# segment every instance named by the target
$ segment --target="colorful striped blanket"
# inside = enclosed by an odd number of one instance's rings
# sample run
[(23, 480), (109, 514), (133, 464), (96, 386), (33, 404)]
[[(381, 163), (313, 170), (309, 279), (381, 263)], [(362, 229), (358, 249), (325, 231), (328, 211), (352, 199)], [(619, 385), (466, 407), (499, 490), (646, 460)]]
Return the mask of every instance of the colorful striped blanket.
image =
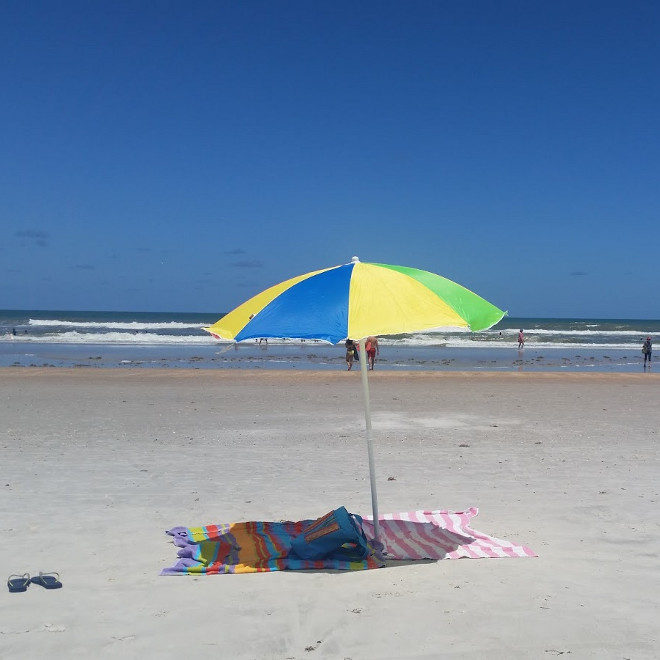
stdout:
[[(384, 557), (388, 559), (446, 559), (469, 558), (534, 557), (538, 556), (530, 548), (478, 532), (470, 527), (470, 520), (478, 514), (478, 508), (472, 507), (465, 511), (455, 512), (436, 510), (379, 515), (379, 540), (384, 546)], [(374, 535), (372, 516), (364, 516), (362, 526), (368, 539), (373, 539)]]
[(381, 567), (384, 563), (373, 554), (364, 560), (356, 561), (328, 558), (320, 560), (304, 560), (290, 554), (292, 542), (314, 520), (305, 520), (296, 522), (242, 522), (190, 528), (176, 527), (165, 532), (173, 538), (173, 543), (179, 547), (178, 554), (179, 559), (174, 566), (164, 569), (160, 575), (195, 574), (248, 573), (287, 570), (361, 570)]
[[(364, 561), (348, 561), (336, 559), (303, 560), (289, 554), (293, 539), (314, 521), (306, 520), (295, 522), (242, 522), (190, 528), (176, 527), (166, 532), (178, 548), (178, 561), (172, 566), (162, 570), (161, 575), (238, 573), (266, 572), (280, 570), (360, 570), (382, 567), (384, 563), (376, 551)], [(536, 553), (527, 547), (481, 533), (470, 528), (470, 520), (478, 514), (478, 509), (473, 507), (461, 512), (439, 511), (418, 511), (380, 515), (380, 541), (384, 547), (382, 557), (395, 560), (476, 558), (497, 557), (537, 557)], [(373, 548), (373, 523), (371, 517), (365, 516), (362, 522), (363, 529)]]

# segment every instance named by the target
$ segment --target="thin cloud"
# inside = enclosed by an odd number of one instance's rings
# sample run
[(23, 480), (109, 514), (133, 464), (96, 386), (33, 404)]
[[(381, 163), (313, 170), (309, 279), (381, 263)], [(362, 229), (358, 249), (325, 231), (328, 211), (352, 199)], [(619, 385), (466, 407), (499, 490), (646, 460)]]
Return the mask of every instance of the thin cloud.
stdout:
[(588, 272), (582, 271), (572, 271), (571, 273), (570, 271), (570, 276), (575, 277), (579, 277), (588, 275)]
[(88, 271), (95, 270), (96, 266), (89, 264), (77, 264), (72, 267), (78, 270), (86, 270)]
[(22, 239), (40, 247), (44, 247), (48, 246), (50, 237), (49, 233), (38, 229), (26, 229), (24, 230), (19, 230), (14, 233), (15, 237)]
[(15, 236), (22, 238), (39, 239), (47, 239), (50, 237), (48, 233), (40, 230), (30, 229), (24, 230), (19, 230), (15, 232)]
[(240, 255), (245, 254), (245, 250), (241, 248), (235, 248), (235, 249), (224, 251), (223, 254), (230, 255)]
[(247, 268), (245, 269), (254, 268), (260, 268), (264, 266), (263, 261), (255, 259), (250, 260), (242, 260), (230, 263), (231, 267), (240, 268)]

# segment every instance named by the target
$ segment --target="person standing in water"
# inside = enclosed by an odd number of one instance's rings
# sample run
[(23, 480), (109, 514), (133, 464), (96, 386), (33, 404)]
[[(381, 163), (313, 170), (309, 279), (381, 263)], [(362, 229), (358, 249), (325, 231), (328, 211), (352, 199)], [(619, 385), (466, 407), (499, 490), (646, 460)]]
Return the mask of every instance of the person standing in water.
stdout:
[(366, 339), (365, 346), (366, 353), (367, 359), (367, 363), (370, 370), (374, 369), (375, 358), (379, 351), (378, 341), (376, 337), (370, 336)]
[(523, 348), (524, 348), (525, 338), (523, 329), (520, 329), (518, 335), (518, 348), (519, 350)]
[(652, 354), (652, 341), (650, 336), (647, 336), (645, 341), (643, 343), (642, 350), (644, 357), (644, 366), (646, 369), (647, 360), (648, 358), (649, 367), (651, 366)]
[[(267, 346), (268, 342), (268, 339), (263, 337), (259, 337), (261, 338), (255, 338), (255, 343), (259, 343), (258, 344), (260, 347), (264, 341)], [(254, 312), (253, 314), (250, 314), (249, 319), (250, 322), (255, 316)]]
[(357, 355), (357, 348), (354, 341), (348, 338), (347, 338), (345, 343), (346, 351), (346, 356), (347, 370), (351, 370), (354, 361)]

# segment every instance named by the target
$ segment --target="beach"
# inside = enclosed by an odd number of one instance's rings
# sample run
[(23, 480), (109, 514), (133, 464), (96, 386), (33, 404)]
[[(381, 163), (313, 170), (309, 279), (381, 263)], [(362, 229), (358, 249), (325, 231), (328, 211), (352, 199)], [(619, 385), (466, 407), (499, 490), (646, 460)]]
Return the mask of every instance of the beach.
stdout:
[(576, 373), (375, 371), (370, 377), (380, 512), (479, 507), (474, 529), (532, 547), (539, 557), (408, 562), (363, 572), (287, 572), (244, 575), (162, 577), (158, 573), (176, 560), (176, 550), (164, 532), (171, 527), (235, 521), (313, 518), (342, 505), (357, 514), (370, 514), (369, 483), (359, 374), (340, 371), (40, 368), (0, 368), (2, 415), (0, 524), (5, 541), (0, 547), (0, 561), (5, 574), (58, 570), (64, 587), (52, 592), (32, 584), (26, 593), (5, 593), (0, 602), (0, 658), (136, 657), (265, 658), (549, 658), (570, 653), (571, 658), (656, 658), (660, 653), (658, 614), (660, 587), (659, 467), (660, 379), (656, 373)]

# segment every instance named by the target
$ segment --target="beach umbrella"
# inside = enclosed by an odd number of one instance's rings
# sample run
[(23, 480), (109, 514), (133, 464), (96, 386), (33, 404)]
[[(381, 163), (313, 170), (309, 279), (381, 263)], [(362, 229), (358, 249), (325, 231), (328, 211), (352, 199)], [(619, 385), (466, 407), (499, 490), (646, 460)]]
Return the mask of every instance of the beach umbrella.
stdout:
[(484, 330), (496, 324), (506, 313), (467, 289), (441, 276), (425, 271), (407, 267), (375, 263), (364, 263), (354, 256), (350, 263), (315, 271), (298, 276), (271, 287), (244, 302), (205, 330), (218, 339), (239, 341), (258, 338), (291, 338), (324, 340), (334, 344), (347, 338), (359, 340), (361, 355), (360, 363), (364, 396), (365, 426), (370, 475), (374, 530), (378, 538), (378, 508), (371, 426), (370, 403), (365, 342), (367, 337), (417, 332), (426, 330), (466, 328), (473, 331)]

